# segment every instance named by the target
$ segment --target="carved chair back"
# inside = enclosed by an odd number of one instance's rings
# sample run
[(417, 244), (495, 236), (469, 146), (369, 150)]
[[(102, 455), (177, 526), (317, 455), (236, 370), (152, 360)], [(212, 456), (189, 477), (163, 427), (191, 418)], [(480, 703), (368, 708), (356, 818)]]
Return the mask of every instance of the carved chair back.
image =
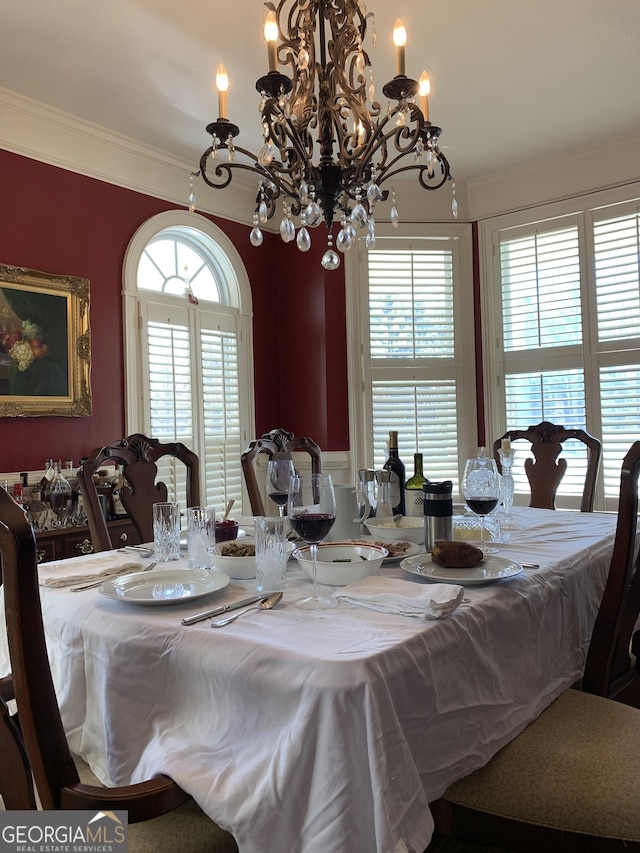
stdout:
[(153, 541), (153, 503), (167, 501), (167, 487), (162, 481), (156, 482), (158, 460), (164, 457), (174, 457), (186, 466), (187, 507), (200, 505), (200, 489), (198, 456), (180, 442), (162, 443), (157, 439), (138, 434), (134, 434), (111, 445), (96, 449), (77, 472), (78, 480), (83, 497), (93, 544), (96, 551), (109, 550), (113, 547), (104, 515), (101, 509), (93, 474), (106, 465), (119, 464), (124, 481), (119, 496), (143, 543)]
[(499, 452), (502, 440), (508, 438), (513, 442), (522, 440), (530, 443), (534, 459), (526, 458), (524, 465), (531, 489), (530, 507), (555, 509), (555, 500), (559, 485), (567, 469), (567, 460), (560, 456), (565, 440), (574, 439), (584, 444), (587, 451), (587, 467), (581, 503), (581, 511), (588, 512), (593, 511), (596, 484), (601, 455), (601, 442), (583, 429), (568, 429), (544, 420), (539, 424), (523, 430), (509, 430), (493, 443), (493, 451), (500, 474), (502, 470)]
[(297, 451), (302, 451), (308, 453), (311, 459), (312, 473), (322, 473), (322, 462), (321, 449), (311, 438), (304, 436), (296, 436), (291, 432), (278, 428), (264, 434), (260, 438), (251, 441), (241, 456), (241, 463), (251, 507), (251, 511), (254, 516), (265, 515), (265, 509), (261, 490), (257, 479), (255, 461), (257, 456), (261, 453), (265, 453), (270, 458), (275, 454), (293, 453)]

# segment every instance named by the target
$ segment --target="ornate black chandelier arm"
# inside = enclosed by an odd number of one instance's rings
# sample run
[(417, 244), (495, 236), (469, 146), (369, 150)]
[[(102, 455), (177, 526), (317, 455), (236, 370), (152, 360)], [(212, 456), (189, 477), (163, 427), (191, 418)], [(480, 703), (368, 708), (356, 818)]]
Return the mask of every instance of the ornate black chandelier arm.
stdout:
[[(422, 162), (418, 161), (400, 168), (395, 168), (398, 163), (405, 161), (406, 152), (398, 149), (399, 153), (378, 169), (376, 176), (376, 183), (380, 186), (399, 173), (409, 171), (418, 171), (420, 176), (425, 172), (433, 178), (435, 174), (435, 165), (439, 163), (444, 175), (441, 181), (427, 185), (420, 180), (422, 187), (430, 189), (436, 189), (442, 186), (449, 176), (449, 165), (447, 159), (438, 148), (429, 148), (425, 146), (425, 150), (420, 156)], [(394, 139), (394, 143), (397, 143), (399, 137), (396, 133), (391, 135)], [(411, 151), (416, 146), (408, 146), (407, 151)], [(422, 134), (423, 130), (418, 130), (418, 134)], [(415, 132), (409, 135), (414, 136)]]
[[(234, 146), (234, 154), (242, 154), (253, 162), (247, 163), (231, 160), (213, 160), (210, 155), (214, 150), (219, 151), (226, 149), (227, 145), (223, 144), (218, 147), (210, 146), (203, 154), (200, 160), (200, 172), (192, 173), (194, 177), (199, 175), (208, 186), (217, 189), (224, 189), (229, 185), (236, 170), (249, 172), (258, 175), (262, 182), (262, 190), (260, 196), (265, 198), (269, 209), (268, 217), (272, 217), (275, 210), (275, 200), (283, 194), (292, 200), (292, 214), (297, 215), (300, 209), (297, 195), (292, 181), (284, 176), (278, 168), (278, 164), (274, 164), (267, 170), (258, 163), (256, 155), (241, 147)], [(210, 175), (211, 165), (215, 163), (213, 174), (218, 180), (213, 179)]]
[[(425, 163), (418, 163), (408, 164), (386, 173), (384, 177), (377, 182), (379, 186), (400, 174), (406, 172), (418, 172), (418, 181), (422, 188), (428, 190), (436, 190), (442, 187), (451, 178), (449, 163), (444, 155), (439, 154), (437, 158), (437, 164), (441, 171), (441, 177), (435, 178), (436, 169), (436, 165), (430, 166)], [(429, 181), (428, 183), (424, 178), (425, 173)]]

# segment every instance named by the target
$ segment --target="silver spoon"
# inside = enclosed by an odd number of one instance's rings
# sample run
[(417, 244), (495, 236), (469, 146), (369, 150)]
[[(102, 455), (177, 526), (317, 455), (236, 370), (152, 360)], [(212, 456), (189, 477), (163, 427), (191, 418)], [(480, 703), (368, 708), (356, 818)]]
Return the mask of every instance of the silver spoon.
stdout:
[(222, 627), (232, 622), (241, 616), (252, 611), (267, 610), (272, 608), (279, 603), (283, 596), (283, 592), (277, 592), (270, 595), (265, 599), (256, 604), (239, 611), (223, 619), (215, 620), (211, 623), (211, 627)]

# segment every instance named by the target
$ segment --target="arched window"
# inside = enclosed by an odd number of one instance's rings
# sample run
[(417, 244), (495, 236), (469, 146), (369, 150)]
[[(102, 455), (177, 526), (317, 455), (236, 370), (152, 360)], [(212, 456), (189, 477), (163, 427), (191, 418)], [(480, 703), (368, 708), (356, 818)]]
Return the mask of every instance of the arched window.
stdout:
[[(253, 434), (253, 399), (251, 318), (251, 294), (247, 275), (237, 251), (225, 234), (207, 219), (191, 212), (171, 211), (149, 219), (137, 230), (128, 248), (124, 265), (124, 322), (127, 393), (127, 433), (139, 431), (163, 441), (180, 440), (197, 453), (201, 463), (202, 499), (221, 511), (233, 497), (238, 515), (242, 510), (242, 482), (240, 456), (249, 435)], [(185, 496), (181, 465), (161, 471), (175, 498), (184, 504)]]

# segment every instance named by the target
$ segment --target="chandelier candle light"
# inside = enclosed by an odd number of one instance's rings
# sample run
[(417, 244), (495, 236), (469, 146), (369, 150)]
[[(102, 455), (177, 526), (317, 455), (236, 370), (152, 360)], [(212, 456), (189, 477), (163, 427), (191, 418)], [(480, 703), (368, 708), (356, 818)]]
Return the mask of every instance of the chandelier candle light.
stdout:
[[(364, 0), (282, 0), (265, 3), (264, 33), (267, 44), (268, 73), (256, 81), (264, 142), (257, 155), (234, 144), (240, 129), (228, 119), (227, 94), (229, 79), (222, 63), (216, 76), (219, 118), (205, 127), (212, 141), (201, 157), (199, 171), (191, 173), (188, 202), (191, 212), (196, 208), (193, 179), (200, 177), (210, 186), (221, 190), (229, 185), (235, 168), (258, 174), (256, 206), (250, 240), (255, 247), (263, 243), (261, 227), (276, 212), (276, 201), (282, 197), (281, 237), (285, 243), (295, 240), (301, 252), (311, 249), (310, 231), (324, 219), (328, 230), (328, 246), (321, 263), (326, 270), (335, 270), (341, 262), (334, 248), (331, 227), (337, 218), (341, 224), (335, 247), (343, 253), (353, 246), (359, 229), (365, 231), (367, 248), (375, 246), (375, 206), (391, 197), (390, 223), (397, 228), (399, 219), (395, 191), (388, 181), (403, 172), (416, 171), (420, 187), (435, 191), (451, 178), (449, 164), (439, 147), (440, 129), (429, 122), (429, 79), (425, 71), (418, 82), (405, 75), (406, 29), (398, 19), (394, 29), (396, 75), (382, 90), (388, 102), (385, 111), (376, 100), (372, 64), (364, 45), (368, 22), (373, 24), (373, 13), (367, 13)], [(452, 213), (458, 215), (454, 181)], [(281, 65), (289, 71), (289, 76), (277, 70)], [(228, 152), (226, 161), (220, 157), (221, 150)], [(297, 234), (293, 218), (299, 219)], [(371, 43), (375, 48), (375, 27)]]

